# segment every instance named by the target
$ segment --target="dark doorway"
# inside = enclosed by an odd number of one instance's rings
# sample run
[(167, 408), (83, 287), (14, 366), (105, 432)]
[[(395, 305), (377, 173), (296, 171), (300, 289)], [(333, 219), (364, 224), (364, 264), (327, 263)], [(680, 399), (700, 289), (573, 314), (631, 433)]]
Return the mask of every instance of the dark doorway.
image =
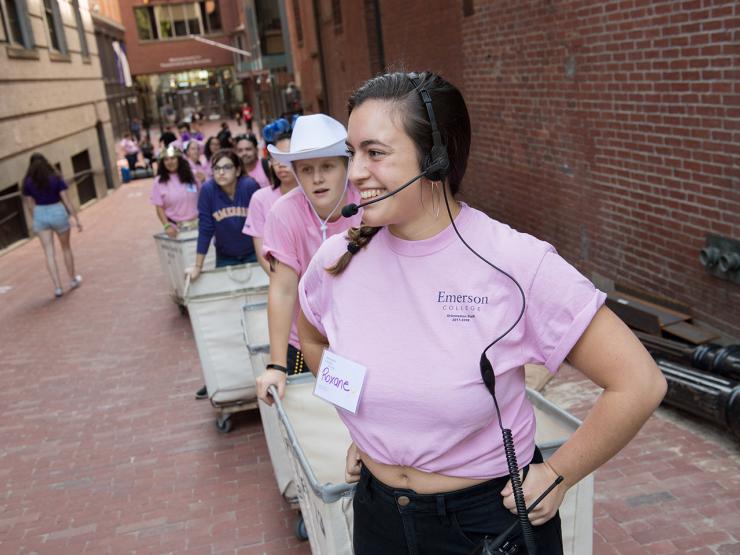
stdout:
[(17, 241), (28, 237), (28, 234), (20, 191), (18, 184), (14, 185), (0, 192), (0, 250), (4, 249)]
[(98, 121), (96, 124), (96, 130), (100, 152), (103, 163), (107, 189), (114, 189), (114, 184), (111, 167), (110, 159), (108, 153), (108, 149), (102, 122)]
[(91, 169), (91, 164), (88, 150), (85, 150), (71, 157), (75, 181), (77, 182), (77, 187), (79, 202), (81, 206), (97, 197), (96, 192), (95, 185)]

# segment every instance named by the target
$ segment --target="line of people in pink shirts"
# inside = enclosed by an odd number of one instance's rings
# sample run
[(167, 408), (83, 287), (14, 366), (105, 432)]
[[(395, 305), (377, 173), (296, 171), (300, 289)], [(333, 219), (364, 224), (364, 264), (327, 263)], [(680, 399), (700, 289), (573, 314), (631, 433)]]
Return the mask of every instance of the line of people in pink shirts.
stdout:
[[(195, 191), (184, 190), (190, 209), (158, 212), (168, 233), (182, 221), (198, 217), (198, 255), (190, 278), (198, 277), (211, 236), (215, 237), (217, 266), (257, 260), (269, 274), (268, 316), (271, 362), (257, 380), (257, 397), (272, 404), (271, 384), (282, 398), (289, 374), (322, 370), (361, 384), (329, 398), (353, 438), (346, 457), (346, 480), (358, 483), (353, 499), (353, 545), (356, 555), (416, 553), (436, 554), (484, 552), (487, 540), (518, 523), (507, 544), (508, 552), (537, 544), (540, 554), (563, 554), (559, 509), (567, 490), (616, 454), (636, 433), (662, 399), (667, 384), (649, 354), (621, 320), (604, 306), (605, 295), (546, 243), (516, 230), (457, 199), (467, 167), (472, 135), (466, 103), (459, 89), (435, 73), (395, 73), (380, 75), (362, 84), (350, 97), (348, 128), (322, 113), (297, 118), (291, 136), (280, 136), (268, 148), (271, 180), (259, 182), (261, 164), (253, 141), (236, 137), (236, 150), (220, 150), (209, 161), (213, 177), (200, 186), (179, 153), (166, 151), (151, 202), (166, 204), (163, 189), (195, 183)], [(525, 391), (524, 364), (543, 364), (553, 373), (566, 360), (605, 390), (577, 432), (546, 461), (535, 444), (536, 415)], [(552, 493), (534, 503), (546, 489)]]

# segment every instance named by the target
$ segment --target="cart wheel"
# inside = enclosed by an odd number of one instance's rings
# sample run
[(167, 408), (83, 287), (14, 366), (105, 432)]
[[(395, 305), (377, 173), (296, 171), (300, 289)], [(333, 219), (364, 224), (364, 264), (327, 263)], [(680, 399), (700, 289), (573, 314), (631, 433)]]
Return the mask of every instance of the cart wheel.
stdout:
[(224, 433), (229, 433), (232, 429), (232, 422), (230, 413), (229, 414), (219, 416), (216, 422), (217, 428), (219, 432)]
[(301, 514), (296, 520), (294, 527), (294, 531), (295, 535), (300, 541), (304, 541), (308, 540), (308, 535), (304, 519)]

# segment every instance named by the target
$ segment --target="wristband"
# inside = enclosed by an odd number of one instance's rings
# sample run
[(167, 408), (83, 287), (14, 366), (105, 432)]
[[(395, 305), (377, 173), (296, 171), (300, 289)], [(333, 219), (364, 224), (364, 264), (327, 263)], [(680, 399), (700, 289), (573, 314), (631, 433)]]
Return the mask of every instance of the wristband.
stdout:
[(277, 364), (271, 363), (266, 365), (266, 369), (272, 369), (280, 371), (286, 374), (289, 372), (288, 368), (284, 366)]

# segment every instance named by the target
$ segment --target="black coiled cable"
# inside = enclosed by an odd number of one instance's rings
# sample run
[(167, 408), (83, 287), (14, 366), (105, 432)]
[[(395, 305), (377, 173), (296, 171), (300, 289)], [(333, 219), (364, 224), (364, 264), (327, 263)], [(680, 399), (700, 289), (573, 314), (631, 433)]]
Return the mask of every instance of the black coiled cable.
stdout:
[(517, 287), (521, 296), (522, 304), (520, 312), (515, 322), (502, 334), (491, 342), (481, 353), (480, 364), (481, 375), (486, 386), (493, 398), (499, 426), (502, 434), (504, 449), (512, 487), (518, 517), (526, 549), (529, 555), (537, 555), (537, 548), (531, 523), (528, 517), (522, 486), (512, 433), (510, 429), (504, 428), (495, 392), (495, 374), (492, 366), (486, 355), (487, 351), (515, 328), (523, 316), (526, 308), (526, 299), (522, 287), (514, 277), (491, 262), (474, 250), (465, 240), (460, 233), (454, 220), (448, 199), (446, 187), (442, 187), (446, 207), (453, 229), (464, 246), (485, 263), (510, 279)]

